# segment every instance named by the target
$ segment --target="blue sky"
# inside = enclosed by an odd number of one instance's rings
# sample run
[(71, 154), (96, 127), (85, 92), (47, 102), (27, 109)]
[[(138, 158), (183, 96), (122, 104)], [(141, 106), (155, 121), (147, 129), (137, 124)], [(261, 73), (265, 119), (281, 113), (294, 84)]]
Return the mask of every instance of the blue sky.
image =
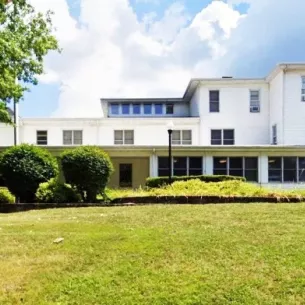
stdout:
[(27, 117), (71, 116), (100, 116), (99, 97), (180, 96), (183, 92), (190, 77), (210, 77), (228, 74), (240, 77), (264, 77), (276, 63), (283, 61), (305, 61), (305, 40), (304, 35), (305, 25), (302, 12), (305, 8), (305, 1), (295, 0), (286, 1), (268, 0), (180, 0), (61, 0), (54, 2), (47, 0), (33, 0), (39, 10), (52, 9), (55, 13), (54, 22), (63, 51), (61, 55), (52, 54), (46, 58), (46, 74), (37, 86), (31, 88), (20, 105), (20, 115)]

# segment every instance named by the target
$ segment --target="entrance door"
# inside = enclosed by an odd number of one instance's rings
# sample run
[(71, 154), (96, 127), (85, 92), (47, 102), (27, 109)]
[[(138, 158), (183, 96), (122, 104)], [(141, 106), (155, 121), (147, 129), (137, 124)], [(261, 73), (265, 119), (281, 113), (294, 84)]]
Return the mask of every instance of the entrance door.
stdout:
[(119, 169), (120, 167), (120, 178), (119, 176), (120, 187), (132, 187), (132, 164), (120, 164)]

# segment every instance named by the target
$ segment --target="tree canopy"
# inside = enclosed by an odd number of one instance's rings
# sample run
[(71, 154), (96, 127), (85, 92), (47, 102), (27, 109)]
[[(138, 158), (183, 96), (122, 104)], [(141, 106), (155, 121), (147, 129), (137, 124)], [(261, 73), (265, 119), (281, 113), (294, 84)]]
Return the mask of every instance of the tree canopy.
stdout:
[(29, 4), (28, 0), (0, 0), (0, 122), (8, 123), (12, 123), (11, 118), (7, 110), (7, 104), (12, 101), (17, 102), (21, 100), (25, 92), (29, 90), (29, 84), (35, 85), (38, 83), (37, 76), (43, 74), (43, 60), (50, 50), (59, 51), (58, 41), (53, 34), (52, 21), (52, 12), (49, 11), (44, 14), (35, 11), (34, 7)]

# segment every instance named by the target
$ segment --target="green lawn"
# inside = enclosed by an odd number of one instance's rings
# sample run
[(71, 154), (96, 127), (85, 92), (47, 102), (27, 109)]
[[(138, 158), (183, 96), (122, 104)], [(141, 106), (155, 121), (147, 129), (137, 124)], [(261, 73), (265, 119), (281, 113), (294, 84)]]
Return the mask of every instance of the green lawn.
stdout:
[[(123, 305), (154, 304), (158, 305), (169, 304), (248, 304), (305, 304), (305, 204), (277, 205), (257, 204), (248, 205), (170, 206), (160, 206), (48, 210), (6, 215), (0, 215), (0, 304), (92, 304), (100, 305), (108, 304)], [(54, 244), (53, 240), (59, 237), (66, 239), (60, 244)]]

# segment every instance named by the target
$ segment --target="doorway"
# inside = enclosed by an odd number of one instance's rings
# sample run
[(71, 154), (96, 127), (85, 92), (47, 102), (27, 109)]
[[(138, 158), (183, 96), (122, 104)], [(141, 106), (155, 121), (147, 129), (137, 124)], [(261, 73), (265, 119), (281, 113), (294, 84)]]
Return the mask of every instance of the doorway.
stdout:
[(119, 179), (120, 187), (132, 187), (132, 164), (120, 164), (119, 166), (120, 174)]

